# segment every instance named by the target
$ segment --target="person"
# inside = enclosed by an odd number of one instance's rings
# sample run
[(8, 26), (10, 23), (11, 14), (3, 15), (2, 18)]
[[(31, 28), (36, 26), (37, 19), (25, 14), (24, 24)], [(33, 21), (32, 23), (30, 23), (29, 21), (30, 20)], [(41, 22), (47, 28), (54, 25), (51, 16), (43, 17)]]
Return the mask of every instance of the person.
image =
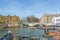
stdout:
[(2, 36), (1, 40), (13, 40), (13, 35), (11, 31), (9, 30), (7, 34), (3, 37)]
[(49, 30), (48, 30), (46, 25), (43, 25), (44, 29), (44, 32), (47, 36), (49, 34)]
[(13, 35), (11, 31), (12, 30), (9, 30), (7, 36), (7, 40), (12, 40), (13, 39)]

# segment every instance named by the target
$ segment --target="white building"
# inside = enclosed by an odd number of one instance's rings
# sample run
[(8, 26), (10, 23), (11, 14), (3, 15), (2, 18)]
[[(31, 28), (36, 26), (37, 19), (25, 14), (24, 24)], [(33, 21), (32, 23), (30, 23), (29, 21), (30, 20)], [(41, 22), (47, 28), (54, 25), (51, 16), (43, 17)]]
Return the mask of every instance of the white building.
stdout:
[(60, 16), (58, 17), (53, 17), (52, 21), (54, 25), (60, 25)]

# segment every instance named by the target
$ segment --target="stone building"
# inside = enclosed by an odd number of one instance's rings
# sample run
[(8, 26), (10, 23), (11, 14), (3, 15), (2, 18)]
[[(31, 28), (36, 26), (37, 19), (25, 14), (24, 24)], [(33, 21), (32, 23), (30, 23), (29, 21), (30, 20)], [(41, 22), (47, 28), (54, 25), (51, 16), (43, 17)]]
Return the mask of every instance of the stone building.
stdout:
[(12, 16), (8, 15), (9, 16), (4, 16), (0, 15), (0, 24), (3, 23), (7, 23), (8, 25), (13, 24), (14, 24), (14, 25), (19, 23), (20, 22), (20, 18), (17, 16), (16, 15)]
[(60, 16), (60, 14), (45, 14), (40, 18), (39, 23), (41, 24), (52, 25), (53, 25), (52, 20), (55, 15), (55, 17), (58, 16), (56, 17)]
[(39, 19), (32, 15), (30, 16), (27, 17), (27, 18), (29, 22), (39, 22)]

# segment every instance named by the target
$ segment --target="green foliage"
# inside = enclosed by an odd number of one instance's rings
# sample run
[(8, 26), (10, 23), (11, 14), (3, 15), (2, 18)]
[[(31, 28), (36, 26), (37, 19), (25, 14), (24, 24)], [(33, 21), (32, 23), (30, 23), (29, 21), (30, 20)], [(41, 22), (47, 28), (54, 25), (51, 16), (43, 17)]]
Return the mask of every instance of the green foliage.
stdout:
[(29, 24), (24, 24), (22, 25), (27, 27), (28, 25)]

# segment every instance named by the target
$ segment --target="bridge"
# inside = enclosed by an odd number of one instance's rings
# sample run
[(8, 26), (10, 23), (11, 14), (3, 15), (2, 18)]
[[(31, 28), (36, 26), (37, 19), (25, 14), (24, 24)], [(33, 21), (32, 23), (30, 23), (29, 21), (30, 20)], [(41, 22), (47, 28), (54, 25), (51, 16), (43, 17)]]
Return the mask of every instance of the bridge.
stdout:
[(34, 22), (32, 23), (28, 23), (29, 26), (33, 26), (38, 25), (40, 24), (38, 22)]

